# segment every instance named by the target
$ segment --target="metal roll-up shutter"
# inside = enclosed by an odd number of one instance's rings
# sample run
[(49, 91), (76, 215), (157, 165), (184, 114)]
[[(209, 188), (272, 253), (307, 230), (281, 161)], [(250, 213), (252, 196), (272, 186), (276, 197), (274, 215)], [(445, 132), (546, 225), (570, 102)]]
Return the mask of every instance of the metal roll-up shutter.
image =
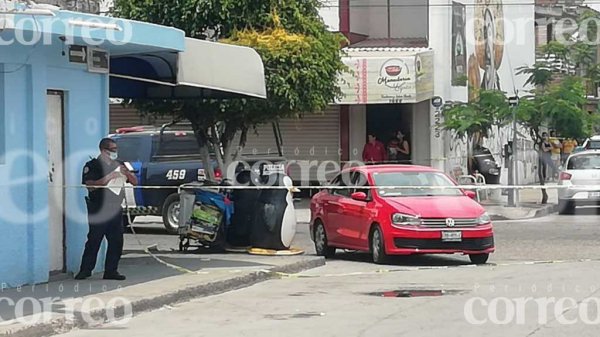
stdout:
[[(290, 174), (293, 180), (305, 184), (331, 178), (334, 173), (327, 174), (323, 177), (319, 177), (319, 166), (322, 172), (330, 172), (335, 170), (340, 162), (340, 115), (338, 106), (332, 106), (320, 113), (306, 114), (299, 118), (289, 118), (283, 119), (279, 122), (283, 144), (283, 155), (290, 163)], [(255, 155), (277, 155), (277, 148), (271, 123), (257, 127), (257, 134), (250, 130), (244, 153), (248, 157)]]
[(112, 133), (121, 128), (148, 125), (160, 126), (173, 120), (173, 118), (169, 116), (156, 117), (150, 116), (142, 116), (139, 111), (133, 108), (125, 107), (120, 104), (110, 104), (109, 132)]

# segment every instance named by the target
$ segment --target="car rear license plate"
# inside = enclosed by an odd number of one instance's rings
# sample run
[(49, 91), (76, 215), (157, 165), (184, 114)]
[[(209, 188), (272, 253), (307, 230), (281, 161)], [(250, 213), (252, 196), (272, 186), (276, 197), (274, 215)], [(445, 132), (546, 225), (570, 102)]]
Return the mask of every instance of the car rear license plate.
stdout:
[(442, 241), (447, 242), (461, 242), (462, 240), (462, 232), (460, 231), (443, 231), (442, 234)]

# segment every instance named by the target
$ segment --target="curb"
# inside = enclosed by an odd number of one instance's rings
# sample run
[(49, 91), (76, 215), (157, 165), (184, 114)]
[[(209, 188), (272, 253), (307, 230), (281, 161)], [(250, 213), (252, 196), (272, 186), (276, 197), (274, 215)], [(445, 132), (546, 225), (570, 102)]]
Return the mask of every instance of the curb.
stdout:
[[(215, 295), (248, 287), (266, 281), (277, 278), (276, 273), (285, 273), (292, 274), (326, 265), (323, 257), (311, 257), (304, 260), (285, 265), (273, 267), (262, 271), (254, 271), (244, 275), (213, 282), (200, 284), (177, 290), (152, 298), (141, 299), (130, 303), (134, 317), (142, 313), (156, 310), (169, 305), (188, 302), (193, 299)], [(77, 328), (82, 329), (93, 327), (84, 320), (81, 314), (76, 312), (74, 319), (68, 321), (66, 317), (58, 318), (46, 323), (25, 327), (19, 330), (5, 333), (0, 336), (23, 337), (40, 337), (66, 333)], [(89, 316), (95, 320), (106, 319), (107, 315), (107, 308), (90, 312)], [(125, 306), (121, 305), (110, 308), (114, 313), (113, 317), (122, 317), (125, 312)]]
[(510, 218), (500, 214), (490, 214), (491, 220), (494, 221), (522, 220), (540, 218), (558, 212), (558, 204), (547, 204), (533, 211), (530, 211), (529, 216), (524, 217), (519, 219)]

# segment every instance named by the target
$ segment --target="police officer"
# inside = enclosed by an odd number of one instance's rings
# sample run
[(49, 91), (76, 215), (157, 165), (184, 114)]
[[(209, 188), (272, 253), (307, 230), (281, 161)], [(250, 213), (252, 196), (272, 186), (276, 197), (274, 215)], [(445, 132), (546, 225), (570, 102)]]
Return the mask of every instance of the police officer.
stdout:
[(129, 183), (137, 185), (137, 178), (118, 160), (117, 145), (111, 138), (103, 138), (99, 144), (100, 154), (97, 158), (91, 160), (86, 163), (83, 170), (82, 181), (88, 188), (88, 195), (86, 199), (88, 214), (89, 231), (82, 260), (80, 271), (75, 278), (81, 280), (90, 277), (96, 264), (97, 256), (102, 240), (106, 236), (108, 246), (105, 263), (104, 279), (117, 280), (125, 280), (125, 277), (118, 272), (118, 266), (123, 247), (123, 229), (122, 204), (124, 197), (123, 188), (118, 195), (107, 188), (97, 188), (108, 185), (114, 179), (124, 176)]

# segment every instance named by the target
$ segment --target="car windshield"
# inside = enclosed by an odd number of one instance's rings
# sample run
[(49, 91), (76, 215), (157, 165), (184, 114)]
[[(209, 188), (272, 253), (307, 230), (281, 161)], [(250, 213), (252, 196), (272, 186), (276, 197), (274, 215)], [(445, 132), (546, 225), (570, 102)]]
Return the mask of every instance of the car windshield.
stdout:
[[(455, 184), (447, 177), (441, 173), (433, 172), (388, 172), (384, 173), (374, 173), (373, 176), (375, 186), (380, 187), (395, 187), (397, 188), (378, 188), (378, 194), (383, 197), (403, 197), (426, 196), (459, 196), (463, 195), (460, 189), (454, 188)], [(397, 186), (408, 186), (405, 188), (398, 188)]]
[(568, 163), (567, 170), (581, 170), (600, 169), (600, 154), (587, 154), (583, 155), (575, 156), (570, 159)]

